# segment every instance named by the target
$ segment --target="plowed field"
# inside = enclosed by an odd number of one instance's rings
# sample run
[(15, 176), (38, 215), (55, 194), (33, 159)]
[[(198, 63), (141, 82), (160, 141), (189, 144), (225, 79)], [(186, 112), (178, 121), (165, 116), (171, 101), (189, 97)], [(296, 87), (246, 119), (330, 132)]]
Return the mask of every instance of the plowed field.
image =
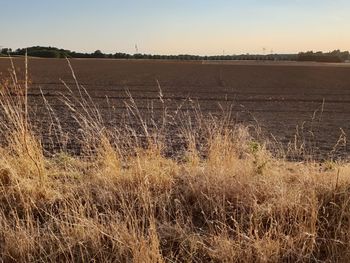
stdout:
[[(341, 134), (345, 135), (350, 133), (350, 66), (343, 64), (338, 65), (309, 63), (271, 63), (255, 62), (213, 63), (140, 60), (136, 61), (116, 60), (74, 59), (71, 63), (80, 84), (84, 86), (94, 102), (99, 108), (104, 118), (113, 118), (111, 109), (122, 111), (125, 106), (123, 101), (127, 100), (126, 89), (131, 93), (141, 111), (150, 109), (150, 102), (154, 111), (162, 110), (163, 106), (159, 100), (158, 79), (168, 110), (175, 110), (189, 98), (198, 103), (203, 114), (211, 113), (218, 116), (222, 113), (222, 108), (231, 105), (236, 121), (249, 124), (257, 122), (267, 136), (273, 135), (276, 139), (286, 145), (295, 138), (297, 126), (299, 129), (298, 137), (312, 138), (320, 154), (326, 156), (333, 150)], [(65, 104), (58, 99), (60, 93), (68, 92), (60, 80), (64, 81), (74, 89), (74, 81), (66, 60), (52, 59), (29, 59), (29, 72), (32, 83), (29, 91), (30, 107), (35, 113), (35, 120), (42, 126), (43, 132), (49, 123), (40, 90), (59, 114), (63, 125), (68, 130), (75, 126)], [(3, 76), (8, 75), (10, 60), (3, 58), (0, 61), (0, 71)], [(349, 149), (343, 144), (337, 147), (337, 154), (345, 157), (349, 157)], [(18, 70), (18, 77), (23, 76), (23, 59), (13, 59)]]

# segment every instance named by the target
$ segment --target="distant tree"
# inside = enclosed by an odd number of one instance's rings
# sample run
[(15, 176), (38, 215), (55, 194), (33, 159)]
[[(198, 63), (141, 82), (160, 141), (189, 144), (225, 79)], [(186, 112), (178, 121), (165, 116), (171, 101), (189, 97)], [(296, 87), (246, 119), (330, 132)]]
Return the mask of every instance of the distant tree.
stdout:
[(104, 58), (105, 56), (106, 55), (102, 53), (101, 50), (97, 50), (92, 54), (94, 58)]
[(12, 49), (10, 48), (3, 48), (0, 50), (0, 54), (7, 55), (12, 52)]
[(341, 57), (343, 61), (350, 60), (350, 55), (349, 51), (345, 51), (341, 53)]
[(38, 57), (47, 58), (60, 58), (61, 56), (59, 52), (54, 50), (30, 50), (32, 51), (28, 51), (28, 56)]

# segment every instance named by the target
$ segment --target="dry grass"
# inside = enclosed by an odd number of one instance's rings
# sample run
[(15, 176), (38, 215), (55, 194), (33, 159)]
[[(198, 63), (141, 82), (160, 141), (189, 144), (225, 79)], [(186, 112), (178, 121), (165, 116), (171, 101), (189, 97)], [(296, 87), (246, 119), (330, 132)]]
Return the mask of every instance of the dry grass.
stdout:
[[(2, 117), (1, 132), (5, 142), (0, 150), (0, 259), (5, 262), (346, 262), (350, 255), (350, 164), (330, 162), (320, 164), (315, 162), (295, 163), (275, 158), (267, 151), (263, 143), (256, 142), (249, 134), (248, 129), (240, 126), (229, 127), (229, 119), (220, 120), (197, 118), (196, 123), (182, 119), (182, 137), (187, 146), (180, 160), (164, 156), (166, 130), (160, 126), (158, 132), (152, 132), (146, 122), (141, 122), (141, 129), (147, 142), (139, 143), (136, 131), (124, 126), (112, 131), (105, 130), (95, 108), (87, 107), (88, 99), (77, 82), (79, 93), (77, 100), (83, 107), (80, 113), (74, 106), (74, 101), (66, 99), (68, 108), (72, 109), (83, 130), (85, 145), (89, 155), (82, 158), (71, 156), (63, 151), (51, 157), (46, 157), (34, 130), (27, 124), (22, 86), (15, 81), (11, 84), (3, 84), (0, 96)], [(141, 118), (136, 106), (131, 103), (130, 110), (139, 122)], [(165, 121), (172, 119), (165, 114)]]

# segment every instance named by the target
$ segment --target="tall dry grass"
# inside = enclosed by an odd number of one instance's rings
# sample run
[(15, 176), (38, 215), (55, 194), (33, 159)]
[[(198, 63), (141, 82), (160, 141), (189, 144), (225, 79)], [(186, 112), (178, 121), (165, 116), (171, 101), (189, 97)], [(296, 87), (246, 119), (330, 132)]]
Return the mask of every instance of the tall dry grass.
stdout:
[[(14, 76), (11, 82), (2, 84), (0, 93), (1, 119), (0, 130), (3, 142), (0, 151), (0, 259), (4, 262), (347, 262), (350, 255), (350, 165), (346, 163), (289, 162), (272, 156), (264, 143), (253, 138), (246, 127), (231, 124), (229, 117), (221, 119), (203, 117), (198, 111), (194, 117), (181, 115), (177, 117), (168, 113), (165, 106), (162, 121), (145, 120), (132, 99), (126, 105), (132, 118), (139, 124), (139, 129), (127, 124), (111, 130), (104, 125), (102, 118), (83, 88), (76, 82), (77, 92), (63, 98), (75, 118), (80, 130), (85, 154), (84, 158), (70, 155), (64, 150), (46, 158), (38, 135), (32, 126), (27, 114), (26, 89)], [(170, 123), (182, 126), (176, 136), (184, 141), (185, 147), (180, 157), (169, 157), (164, 154), (170, 129), (166, 127)], [(56, 136), (60, 136), (59, 119), (48, 105), (55, 126)]]

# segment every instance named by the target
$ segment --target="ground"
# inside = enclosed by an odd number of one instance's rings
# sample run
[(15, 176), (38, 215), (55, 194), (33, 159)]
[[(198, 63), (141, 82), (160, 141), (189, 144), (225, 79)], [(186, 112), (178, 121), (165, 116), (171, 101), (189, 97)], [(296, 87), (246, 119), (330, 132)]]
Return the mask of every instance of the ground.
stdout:
[[(164, 105), (159, 98), (159, 84), (167, 110), (174, 111), (179, 108), (192, 110), (187, 100), (190, 97), (194, 103), (198, 102), (201, 112), (215, 114), (219, 116), (230, 108), (236, 121), (254, 125), (258, 123), (268, 137), (275, 138), (287, 148), (289, 142), (295, 143), (295, 137), (300, 141), (307, 142), (316, 156), (327, 157), (333, 155), (347, 157), (350, 151), (342, 143), (336, 146), (336, 154), (332, 151), (341, 135), (346, 136), (350, 131), (350, 68), (348, 64), (299, 63), (293, 62), (254, 62), (250, 61), (232, 62), (190, 62), (143, 60), (132, 61), (126, 60), (72, 59), (71, 63), (79, 83), (85, 88), (101, 111), (103, 117), (116, 124), (125, 106), (124, 101), (130, 99), (125, 91), (129, 91), (141, 112), (158, 111), (164, 110)], [(59, 113), (64, 129), (74, 131), (75, 124), (63, 102), (57, 99), (60, 93), (68, 92), (61, 80), (65, 81), (70, 88), (75, 89), (75, 82), (65, 59), (39, 59), (29, 58), (29, 70), (31, 83), (29, 91), (30, 103), (36, 107), (35, 120), (45, 130), (49, 122), (43, 106), (40, 89), (51, 105)], [(9, 59), (1, 58), (0, 63), (0, 72), (5, 76), (11, 65)], [(20, 79), (24, 71), (24, 59), (13, 59)]]

